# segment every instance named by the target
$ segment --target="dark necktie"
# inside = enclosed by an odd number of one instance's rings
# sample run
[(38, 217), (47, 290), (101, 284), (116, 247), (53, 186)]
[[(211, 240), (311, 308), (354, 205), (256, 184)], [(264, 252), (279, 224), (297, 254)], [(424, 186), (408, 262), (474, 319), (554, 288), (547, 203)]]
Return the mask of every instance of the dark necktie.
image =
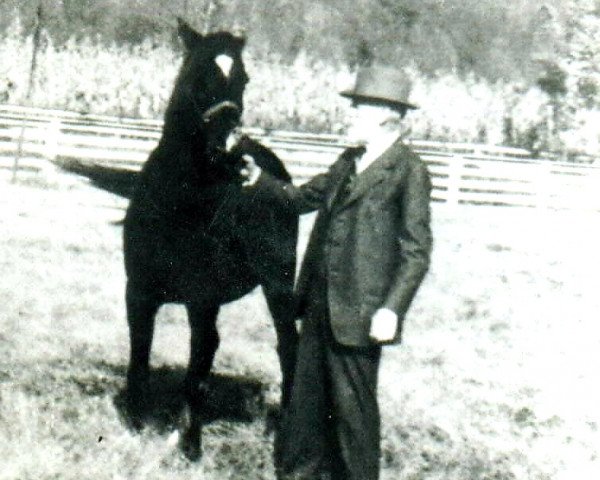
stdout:
[(348, 171), (346, 176), (339, 188), (335, 199), (334, 204), (339, 205), (346, 199), (352, 190), (353, 185), (356, 177), (356, 161), (357, 160), (353, 159), (348, 160), (351, 162), (348, 168)]

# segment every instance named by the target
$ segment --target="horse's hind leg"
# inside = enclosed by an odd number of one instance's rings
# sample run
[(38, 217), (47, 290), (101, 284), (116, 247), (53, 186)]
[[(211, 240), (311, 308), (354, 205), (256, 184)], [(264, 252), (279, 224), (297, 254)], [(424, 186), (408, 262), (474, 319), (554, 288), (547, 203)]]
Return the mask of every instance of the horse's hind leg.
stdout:
[(126, 400), (128, 418), (133, 428), (138, 429), (142, 427), (142, 421), (147, 409), (147, 385), (149, 373), (149, 360), (154, 328), (154, 317), (160, 305), (154, 296), (147, 293), (128, 282), (126, 292), (126, 301), (130, 340), (130, 357), (127, 378), (127, 393)]
[(282, 376), (281, 395), (281, 406), (286, 407), (290, 399), (296, 360), (296, 355), (298, 343), (298, 335), (295, 324), (295, 314), (293, 294), (293, 275), (289, 276), (290, 281), (285, 283), (271, 283), (263, 284), (263, 289), (269, 309), (273, 317), (277, 338), (277, 351), (279, 359)]
[(201, 457), (201, 440), (203, 415), (206, 407), (206, 399), (208, 391), (207, 381), (219, 343), (219, 336), (216, 326), (216, 322), (219, 306), (208, 306), (194, 303), (187, 305), (188, 314), (191, 331), (191, 337), (190, 360), (184, 386), (184, 391), (186, 403), (182, 418), (180, 446), (186, 456), (193, 461)]

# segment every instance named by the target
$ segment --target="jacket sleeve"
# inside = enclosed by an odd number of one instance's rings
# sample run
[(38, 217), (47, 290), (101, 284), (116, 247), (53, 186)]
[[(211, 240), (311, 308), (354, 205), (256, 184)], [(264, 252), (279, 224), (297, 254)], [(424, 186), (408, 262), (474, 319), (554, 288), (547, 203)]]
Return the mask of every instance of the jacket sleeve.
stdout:
[(401, 187), (400, 208), (401, 216), (398, 231), (401, 257), (398, 270), (383, 306), (392, 310), (397, 313), (400, 319), (404, 317), (429, 267), (432, 244), (432, 238), (430, 222), (430, 204), (431, 182), (427, 168), (418, 158), (416, 162), (409, 162), (410, 167), (404, 183)]
[(325, 201), (330, 181), (330, 170), (325, 173), (317, 175), (307, 182), (297, 187), (290, 183), (278, 179), (263, 170), (253, 188), (255, 193), (276, 203), (288, 206), (299, 214), (304, 214), (319, 209)]

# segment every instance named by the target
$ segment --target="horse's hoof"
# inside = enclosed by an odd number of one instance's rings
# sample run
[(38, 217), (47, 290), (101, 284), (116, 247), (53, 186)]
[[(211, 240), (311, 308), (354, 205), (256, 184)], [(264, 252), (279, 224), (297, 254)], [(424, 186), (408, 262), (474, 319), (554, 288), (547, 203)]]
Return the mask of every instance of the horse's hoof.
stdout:
[(149, 410), (149, 406), (144, 395), (137, 389), (132, 389), (125, 392), (124, 410), (123, 415), (126, 426), (130, 430), (138, 432), (142, 430), (145, 424)]
[(182, 433), (179, 440), (179, 447), (182, 452), (187, 459), (193, 462), (200, 460), (202, 456), (201, 439), (201, 433), (200, 428), (196, 429), (191, 429)]
[(193, 461), (198, 461), (202, 455), (202, 425), (200, 415), (192, 410), (188, 404), (184, 408), (179, 421), (179, 429), (180, 433), (179, 438), (179, 448), (188, 460)]
[(135, 411), (133, 412), (129, 411), (125, 417), (126, 427), (131, 431), (139, 433), (144, 427), (145, 422), (144, 419), (144, 415), (140, 412)]
[(265, 420), (265, 434), (273, 433), (278, 431), (280, 427), (282, 416), (282, 410), (280, 406), (276, 405), (270, 405), (267, 409)]
[(141, 408), (138, 404), (131, 404), (127, 401), (124, 414), (123, 419), (127, 428), (132, 431), (136, 432), (140, 432), (144, 427), (146, 415), (145, 409)]

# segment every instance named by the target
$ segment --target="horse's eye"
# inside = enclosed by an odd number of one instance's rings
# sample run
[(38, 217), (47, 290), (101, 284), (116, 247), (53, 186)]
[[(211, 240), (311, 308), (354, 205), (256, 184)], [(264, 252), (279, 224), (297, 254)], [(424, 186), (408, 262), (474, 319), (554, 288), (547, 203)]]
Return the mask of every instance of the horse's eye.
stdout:
[(222, 72), (227, 79), (229, 79), (230, 74), (233, 63), (233, 59), (228, 55), (224, 54), (220, 54), (215, 58), (215, 62)]

